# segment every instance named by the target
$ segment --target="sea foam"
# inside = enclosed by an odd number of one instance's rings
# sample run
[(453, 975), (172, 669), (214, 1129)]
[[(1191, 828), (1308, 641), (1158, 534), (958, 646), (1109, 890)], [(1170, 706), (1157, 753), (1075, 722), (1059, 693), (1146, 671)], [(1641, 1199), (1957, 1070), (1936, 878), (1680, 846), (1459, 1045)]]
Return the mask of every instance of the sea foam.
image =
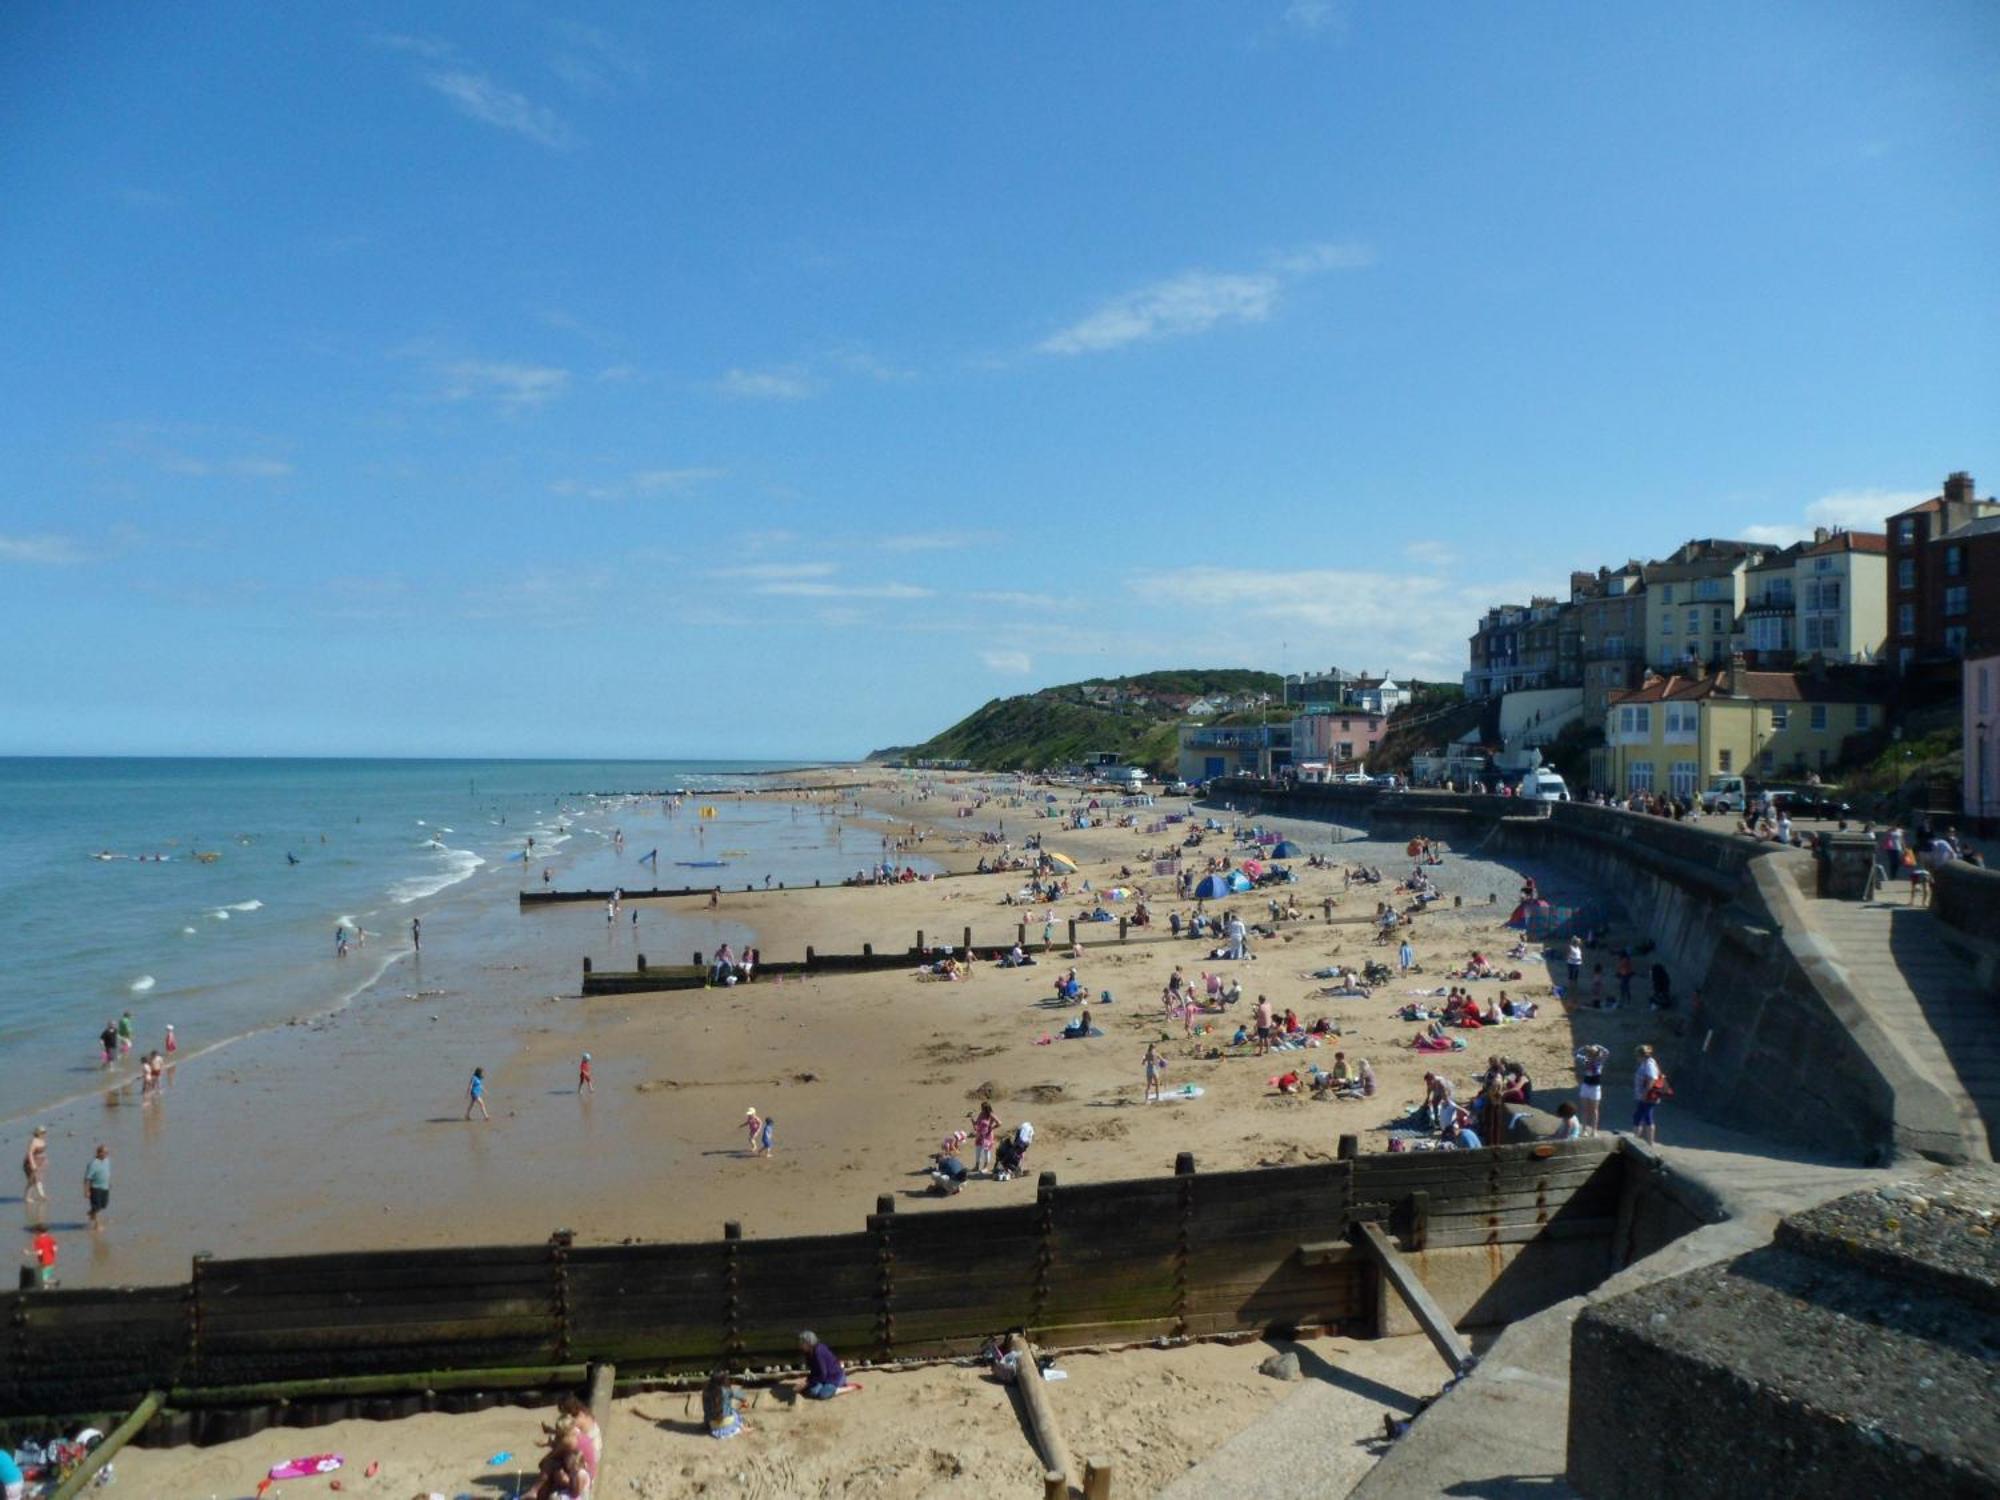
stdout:
[(443, 863), (443, 869), (397, 882), (389, 888), (389, 897), (398, 904), (406, 904), (433, 895), (468, 878), (487, 861), (470, 850), (444, 849), (436, 852)]
[(144, 975), (130, 983), (129, 990), (134, 993), (141, 993), (151, 990), (155, 985), (155, 978), (150, 975)]

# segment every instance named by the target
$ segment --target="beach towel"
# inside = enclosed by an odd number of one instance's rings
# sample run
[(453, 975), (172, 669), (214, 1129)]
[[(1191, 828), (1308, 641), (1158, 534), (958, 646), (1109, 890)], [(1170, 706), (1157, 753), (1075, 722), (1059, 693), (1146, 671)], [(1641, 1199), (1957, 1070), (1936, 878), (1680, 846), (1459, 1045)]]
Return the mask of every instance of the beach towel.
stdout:
[(294, 1458), (271, 1468), (268, 1472), (268, 1478), (275, 1480), (302, 1479), (316, 1475), (335, 1472), (343, 1466), (344, 1458), (338, 1454), (323, 1454), (304, 1457)]

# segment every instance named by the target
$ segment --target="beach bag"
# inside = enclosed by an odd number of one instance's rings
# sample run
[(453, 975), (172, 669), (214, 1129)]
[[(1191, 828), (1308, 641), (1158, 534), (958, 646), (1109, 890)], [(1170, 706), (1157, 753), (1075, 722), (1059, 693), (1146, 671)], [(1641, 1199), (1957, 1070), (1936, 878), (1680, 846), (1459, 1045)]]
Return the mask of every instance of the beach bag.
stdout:
[(1673, 1090), (1663, 1070), (1648, 1087), (1646, 1098), (1647, 1103), (1655, 1103), (1673, 1097)]

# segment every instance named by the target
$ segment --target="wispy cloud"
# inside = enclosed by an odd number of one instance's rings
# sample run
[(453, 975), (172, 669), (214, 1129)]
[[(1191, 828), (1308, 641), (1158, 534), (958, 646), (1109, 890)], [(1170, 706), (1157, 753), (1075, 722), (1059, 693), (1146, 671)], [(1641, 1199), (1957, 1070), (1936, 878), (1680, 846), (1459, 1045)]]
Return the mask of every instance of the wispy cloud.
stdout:
[(162, 452), (155, 461), (164, 472), (191, 477), (230, 477), (250, 479), (280, 479), (294, 474), (294, 466), (287, 461), (266, 456), (250, 455), (219, 459), (211, 459), (178, 452)]
[(614, 95), (627, 84), (643, 79), (647, 72), (646, 60), (630, 43), (590, 24), (560, 19), (548, 23), (558, 46), (548, 59), (550, 70), (566, 85), (579, 94), (595, 96)]
[(452, 401), (490, 400), (511, 411), (536, 408), (565, 393), (571, 379), (568, 369), (517, 362), (459, 359), (438, 364), (439, 397)]
[(1147, 284), (1116, 297), (1042, 341), (1036, 348), (1044, 354), (1071, 356), (1103, 352), (1131, 344), (1196, 335), (1222, 326), (1263, 323), (1273, 315), (1289, 282), (1331, 270), (1357, 268), (1372, 263), (1368, 250), (1357, 245), (1326, 242), (1272, 256), (1264, 267), (1255, 271), (1223, 272), (1200, 269), (1185, 271)]
[(894, 553), (905, 553), (944, 550), (961, 550), (998, 540), (994, 532), (976, 531), (947, 531), (894, 534), (881, 539), (874, 544), (881, 550)]
[(1348, 7), (1340, 0), (1289, 0), (1280, 16), (1283, 24), (1295, 31), (1314, 37), (1336, 37), (1345, 34), (1349, 21)]
[(1930, 497), (1928, 492), (1863, 488), (1833, 492), (1809, 503), (1799, 521), (1755, 524), (1737, 528), (1743, 540), (1774, 546), (1784, 546), (1812, 535), (1817, 527), (1881, 532), (1890, 516)]
[(453, 68), (425, 74), (424, 82), (469, 118), (521, 136), (552, 149), (565, 149), (577, 143), (575, 133), (555, 111), (503, 86), (485, 73), (466, 68)]
[(762, 370), (731, 368), (716, 384), (721, 393), (732, 398), (758, 400), (803, 400), (815, 395), (820, 388), (819, 382), (802, 366), (790, 365)]
[(979, 653), (980, 659), (989, 670), (1010, 675), (1028, 675), (1032, 670), (1032, 660), (1028, 653), (1015, 650), (988, 650)]
[(1062, 607), (1062, 601), (1048, 594), (1020, 591), (994, 590), (972, 591), (967, 597), (975, 602), (1036, 611), (1053, 611)]
[(414, 34), (389, 32), (374, 34), (370, 39), (374, 45), (385, 50), (407, 53), (433, 61), (441, 61), (454, 56), (456, 49), (453, 44), (444, 39)]
[(61, 566), (84, 562), (87, 557), (85, 550), (72, 538), (58, 534), (18, 535), (0, 534), (0, 562), (44, 566)]
[(706, 482), (725, 477), (727, 470), (713, 467), (687, 467), (683, 468), (661, 468), (637, 471), (616, 479), (600, 481), (560, 479), (550, 485), (551, 492), (557, 495), (594, 500), (619, 500), (657, 494), (683, 492)]
[(826, 578), (838, 573), (837, 565), (830, 562), (807, 562), (803, 563), (776, 563), (741, 565), (710, 570), (710, 577), (764, 581), (783, 581)]
[(1405, 544), (1404, 552), (1412, 561), (1433, 568), (1449, 566), (1458, 560), (1458, 553), (1449, 545), (1441, 541), (1430, 539), (1421, 539)]
[(852, 584), (806, 581), (782, 580), (759, 584), (752, 592), (772, 596), (830, 599), (885, 600), (918, 600), (934, 597), (935, 590), (924, 587), (900, 583)]

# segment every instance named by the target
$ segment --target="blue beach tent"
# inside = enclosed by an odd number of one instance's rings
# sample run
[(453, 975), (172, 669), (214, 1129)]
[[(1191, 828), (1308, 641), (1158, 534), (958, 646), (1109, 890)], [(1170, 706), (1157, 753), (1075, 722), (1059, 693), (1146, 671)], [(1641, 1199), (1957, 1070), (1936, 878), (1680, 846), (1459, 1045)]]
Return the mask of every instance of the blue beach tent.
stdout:
[(1299, 858), (1300, 851), (1296, 845), (1289, 841), (1281, 841), (1268, 851), (1272, 858)]
[(1194, 895), (1197, 900), (1217, 900), (1227, 898), (1231, 893), (1231, 887), (1221, 875), (1212, 874), (1203, 878), (1195, 887)]

